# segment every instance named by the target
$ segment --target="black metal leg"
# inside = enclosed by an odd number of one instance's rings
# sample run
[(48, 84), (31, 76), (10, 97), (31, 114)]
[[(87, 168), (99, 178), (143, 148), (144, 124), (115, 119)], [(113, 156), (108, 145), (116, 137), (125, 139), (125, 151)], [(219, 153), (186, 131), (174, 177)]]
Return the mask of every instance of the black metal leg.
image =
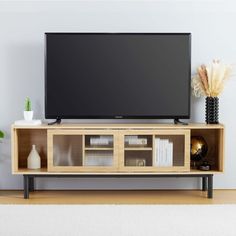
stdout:
[(29, 176), (28, 175), (24, 175), (24, 199), (28, 199), (29, 197)]
[(208, 178), (208, 198), (213, 198), (213, 175), (209, 175)]
[(202, 177), (202, 191), (207, 191), (207, 177)]
[[(135, 178), (140, 177), (148, 177), (146, 178), (155, 177), (197, 177), (201, 177), (202, 179), (202, 191), (207, 191), (207, 197), (209, 198), (213, 198), (213, 174), (209, 174), (203, 173), (205, 174), (197, 175), (187, 174), (181, 175), (177, 174), (167, 175), (140, 175), (136, 175)], [(27, 199), (29, 198), (29, 193), (30, 191), (34, 191), (35, 186), (34, 185), (34, 178), (37, 177), (52, 177), (56, 178), (63, 177), (63, 178), (68, 177), (72, 178), (73, 177), (86, 177), (86, 178), (90, 177), (94, 178), (99, 177), (105, 177), (102, 175), (61, 175), (57, 174), (53, 175), (48, 175), (44, 174), (46, 175), (24, 175), (24, 198)], [(118, 178), (125, 177), (129, 177), (134, 178), (133, 174), (129, 175), (124, 175), (120, 174), (122, 175), (106, 175), (106, 177), (110, 177), (114, 178), (114, 177)]]
[(32, 192), (33, 192), (35, 188), (34, 187), (34, 178), (35, 177), (31, 176), (29, 178), (29, 191)]

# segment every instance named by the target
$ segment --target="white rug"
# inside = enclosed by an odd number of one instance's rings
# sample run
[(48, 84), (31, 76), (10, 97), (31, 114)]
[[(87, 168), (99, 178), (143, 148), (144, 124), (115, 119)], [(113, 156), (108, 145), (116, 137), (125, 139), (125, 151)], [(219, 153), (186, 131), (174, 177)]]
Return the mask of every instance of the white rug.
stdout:
[(236, 205), (0, 205), (0, 236), (81, 236), (111, 236), (115, 235), (124, 236), (147, 236), (151, 235), (160, 236), (193, 236), (197, 235), (202, 236), (232, 236), (236, 236)]

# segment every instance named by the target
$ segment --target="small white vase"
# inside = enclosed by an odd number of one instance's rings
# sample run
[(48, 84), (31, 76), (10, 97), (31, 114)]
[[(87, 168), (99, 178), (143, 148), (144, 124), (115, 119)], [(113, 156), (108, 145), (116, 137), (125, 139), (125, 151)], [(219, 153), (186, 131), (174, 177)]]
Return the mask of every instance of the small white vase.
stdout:
[(30, 169), (40, 169), (41, 167), (41, 159), (36, 149), (36, 146), (34, 145), (32, 145), (32, 149), (27, 159), (27, 168)]
[(24, 111), (24, 116), (25, 120), (29, 121), (32, 120), (33, 120), (34, 112), (32, 111)]
[(27, 121), (31, 121), (33, 118), (33, 111), (24, 111), (24, 119)]

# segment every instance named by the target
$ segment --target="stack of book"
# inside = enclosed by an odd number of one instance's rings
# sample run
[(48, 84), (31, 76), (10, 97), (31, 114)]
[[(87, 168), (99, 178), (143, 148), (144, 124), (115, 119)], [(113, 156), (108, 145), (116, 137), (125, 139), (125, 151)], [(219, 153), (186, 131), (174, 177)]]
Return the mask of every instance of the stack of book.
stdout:
[(90, 140), (90, 145), (93, 146), (102, 146), (111, 145), (113, 141), (113, 140), (112, 136), (106, 136), (100, 135), (102, 136), (95, 137), (91, 137)]
[(155, 162), (155, 166), (162, 167), (172, 167), (173, 165), (173, 142), (171, 142), (167, 139), (155, 138), (156, 155)]
[(147, 146), (147, 138), (141, 138), (135, 135), (129, 135), (125, 136), (125, 144), (128, 146)]

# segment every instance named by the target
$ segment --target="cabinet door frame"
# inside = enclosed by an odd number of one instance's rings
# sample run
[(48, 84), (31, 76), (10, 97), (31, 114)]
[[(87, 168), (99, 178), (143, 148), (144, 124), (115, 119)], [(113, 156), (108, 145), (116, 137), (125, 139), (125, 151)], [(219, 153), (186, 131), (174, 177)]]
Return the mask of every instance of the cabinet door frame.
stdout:
[[(62, 130), (48, 129), (47, 133), (48, 151), (48, 171), (51, 172), (75, 172), (73, 173), (80, 172), (86, 172), (90, 173), (103, 172), (114, 172), (118, 171), (118, 140), (119, 138), (118, 131), (112, 130), (76, 130), (64, 129)], [(84, 159), (85, 155), (85, 136), (88, 135), (112, 135), (113, 137), (113, 166), (54, 166), (53, 163), (53, 137), (56, 135), (82, 135), (82, 159)]]
[[(152, 130), (128, 130), (120, 131), (119, 136), (119, 171), (122, 172), (154, 172), (158, 173), (159, 172), (181, 172), (190, 171), (190, 130), (183, 129), (183, 130), (179, 129), (157, 130), (150, 129)], [(158, 137), (159, 135), (168, 135), (172, 136), (177, 135), (183, 135), (184, 137), (184, 165), (182, 166), (164, 167), (159, 167), (153, 166), (153, 164), (155, 153), (154, 142), (154, 138), (157, 134)], [(148, 135), (152, 136), (152, 166), (139, 167), (133, 166), (125, 166), (125, 144), (124, 139), (125, 135)]]

